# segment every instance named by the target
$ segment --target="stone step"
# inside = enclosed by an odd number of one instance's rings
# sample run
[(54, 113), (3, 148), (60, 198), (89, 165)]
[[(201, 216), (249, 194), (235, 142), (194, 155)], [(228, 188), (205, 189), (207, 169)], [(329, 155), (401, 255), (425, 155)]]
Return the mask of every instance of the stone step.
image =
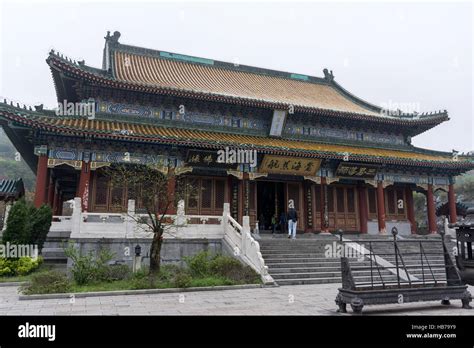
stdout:
[[(337, 277), (314, 278), (305, 278), (283, 279), (276, 280), (276, 278), (275, 281), (279, 286), (290, 285), (298, 285), (315, 284), (338, 283), (342, 283), (341, 277)], [(371, 282), (370, 277), (365, 277), (363, 278), (357, 279), (356, 282), (362, 282), (367, 283)]]
[(336, 272), (340, 273), (341, 268), (339, 267), (297, 267), (275, 268), (269, 267), (269, 274), (274, 275), (282, 273), (305, 273), (326, 272)]
[(271, 253), (261, 252), (263, 257), (274, 258), (326, 258), (324, 254), (318, 253), (291, 253), (287, 254), (279, 253)]
[(62, 249), (66, 247), (67, 247), (68, 241), (66, 240), (62, 240), (54, 241), (48, 240), (44, 242), (43, 248), (58, 248)]
[(292, 279), (282, 279), (275, 282), (280, 286), (291, 285), (301, 285), (318, 284), (339, 283), (341, 283), (341, 278), (331, 277), (329, 278), (314, 278)]
[[(269, 269), (270, 275), (277, 277), (284, 276), (288, 277), (288, 275), (307, 275), (304, 277), (319, 277), (327, 275), (336, 276), (341, 276), (340, 268), (323, 268), (289, 268), (273, 269)], [(370, 276), (371, 273), (369, 269), (352, 272), (356, 276)], [(386, 270), (381, 271), (382, 276), (391, 276), (394, 274)], [(373, 277), (378, 276), (378, 272), (374, 272)], [(303, 278), (303, 276), (300, 277)]]
[(72, 231), (49, 231), (47, 235), (47, 239), (52, 238), (56, 238), (69, 239), (71, 232)]
[(64, 252), (64, 249), (62, 248), (43, 248), (42, 251), (42, 255), (44, 259), (58, 259), (67, 258)]
[[(336, 262), (340, 264), (340, 260), (336, 258), (314, 257), (310, 258), (298, 257), (286, 257), (288, 258), (272, 257), (264, 256), (265, 264), (280, 263), (309, 263), (314, 262), (312, 263), (319, 262)], [(353, 262), (357, 262), (357, 259), (353, 259), (352, 263)]]
[(265, 262), (265, 263), (268, 267), (273, 269), (282, 268), (295, 268), (308, 267), (312, 268), (327, 267), (336, 267), (340, 268), (340, 264), (341, 265), (339, 261), (331, 262), (333, 261), (328, 261), (326, 262), (293, 262), (289, 263), (283, 262), (277, 263)]
[(50, 265), (56, 265), (59, 267), (65, 267), (67, 263), (67, 258), (56, 258), (52, 257), (48, 258), (45, 257), (44, 259), (44, 263)]
[(329, 243), (329, 244), (310, 246), (302, 246), (282, 245), (276, 245), (272, 246), (264, 245), (260, 245), (260, 250), (273, 250), (277, 251), (284, 250), (303, 250), (301, 251), (310, 250), (324, 250), (328, 247), (325, 245), (333, 245)]

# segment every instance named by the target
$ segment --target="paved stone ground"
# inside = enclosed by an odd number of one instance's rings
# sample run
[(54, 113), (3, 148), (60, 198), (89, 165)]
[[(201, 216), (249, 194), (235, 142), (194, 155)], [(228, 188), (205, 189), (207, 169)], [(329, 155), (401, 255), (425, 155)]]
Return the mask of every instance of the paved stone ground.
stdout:
[[(347, 314), (336, 313), (336, 306), (334, 302), (339, 284), (320, 284), (316, 285), (283, 286), (281, 287), (192, 292), (140, 295), (114, 296), (104, 296), (75, 299), (74, 304), (68, 299), (37, 300), (19, 301), (18, 296), (18, 288), (13, 286), (0, 287), (0, 315), (351, 315), (350, 306)], [(461, 308), (461, 300), (452, 301), (450, 306), (443, 306), (438, 302), (429, 302), (399, 305), (367, 306), (363, 309), (366, 315), (374, 314), (383, 315), (474, 315), (474, 310), (465, 310)], [(474, 295), (474, 287), (469, 287), (470, 292)]]

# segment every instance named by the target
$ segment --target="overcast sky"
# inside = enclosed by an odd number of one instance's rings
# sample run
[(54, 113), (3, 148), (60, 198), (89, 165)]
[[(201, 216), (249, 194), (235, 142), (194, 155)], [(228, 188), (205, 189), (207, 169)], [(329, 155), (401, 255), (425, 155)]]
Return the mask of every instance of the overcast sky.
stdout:
[(270, 2), (219, 3), (215, 2), (109, 2), (105, 3), (56, 1), (26, 2), (0, 0), (0, 96), (27, 103), (43, 103), (54, 108), (56, 101), (54, 87), (50, 71), (45, 61), (48, 51), (53, 48), (76, 60), (85, 59), (88, 65), (101, 67), (104, 38), (107, 30), (121, 32), (121, 43), (309, 75), (323, 76), (322, 71), (325, 67), (333, 70), (336, 81), (351, 92), (364, 100), (383, 106), (399, 105), (421, 111), (448, 110), (451, 120), (415, 138), (412, 142), (417, 146), (446, 151), (452, 150), (467, 151), (474, 150), (473, 101), (473, 5), (469, 2), (378, 3)]

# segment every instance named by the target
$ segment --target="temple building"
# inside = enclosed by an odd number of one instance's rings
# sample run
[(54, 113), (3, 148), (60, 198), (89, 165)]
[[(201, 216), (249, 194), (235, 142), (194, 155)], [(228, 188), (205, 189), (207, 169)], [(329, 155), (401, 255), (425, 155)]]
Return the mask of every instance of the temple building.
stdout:
[[(106, 35), (102, 68), (88, 66), (84, 61), (74, 61), (52, 50), (46, 60), (51, 70), (58, 102), (63, 104), (62, 114), (39, 105), (31, 108), (3, 101), (0, 105), (0, 123), (14, 145), (37, 176), (35, 198), (35, 205), (50, 204), (57, 216), (61, 215), (62, 203), (75, 197), (81, 197), (82, 211), (101, 213), (127, 212), (128, 188), (113, 186), (102, 169), (115, 163), (161, 164), (200, 190), (186, 198), (185, 214), (213, 216), (222, 215), (224, 203), (229, 203), (232, 217), (241, 222), (244, 215), (250, 217), (250, 226), (254, 229), (258, 221), (268, 227), (272, 216), (281, 216), (291, 198), (299, 215), (298, 233), (326, 233), (341, 229), (347, 232), (379, 234), (396, 225), (401, 234), (417, 233), (412, 192), (426, 193), (429, 231), (436, 232), (434, 192), (439, 189), (448, 191), (451, 223), (456, 220), (453, 185), (455, 176), (474, 168), (474, 157), (414, 147), (411, 143), (412, 138), (448, 120), (447, 111), (409, 114), (394, 110), (387, 110), (356, 97), (337, 83), (332, 72), (324, 69), (322, 78), (242, 65), (122, 44), (119, 32)], [(218, 161), (218, 150), (246, 150), (256, 154), (256, 165)], [(86, 113), (68, 107), (69, 103), (85, 106)], [(175, 190), (175, 182), (169, 182), (170, 194)]]

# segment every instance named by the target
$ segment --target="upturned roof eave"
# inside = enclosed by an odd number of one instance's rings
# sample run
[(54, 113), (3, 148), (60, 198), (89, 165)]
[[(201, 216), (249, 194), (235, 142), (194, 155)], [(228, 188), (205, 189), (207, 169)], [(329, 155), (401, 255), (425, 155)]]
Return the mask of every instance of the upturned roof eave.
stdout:
[[(240, 105), (273, 109), (288, 109), (290, 105), (286, 103), (260, 99), (254, 99), (230, 95), (211, 93), (203, 91), (189, 90), (160, 86), (135, 83), (123, 81), (114, 78), (110, 72), (102, 71), (100, 75), (90, 69), (96, 69), (75, 63), (71, 60), (59, 57), (55, 54), (50, 54), (47, 61), (51, 68), (60, 70), (73, 75), (78, 79), (87, 81), (91, 83), (100, 85), (104, 87), (123, 89), (130, 91), (169, 95), (179, 97), (195, 98), (201, 100), (224, 102)], [(329, 109), (325, 109), (302, 105), (292, 105), (297, 113), (298, 112), (322, 116), (346, 118), (358, 121), (363, 121), (393, 125), (406, 126), (416, 126), (422, 128), (410, 135), (414, 136), (430, 129), (449, 119), (446, 111), (442, 112), (418, 116), (417, 115), (397, 117), (398, 116), (377, 116), (366, 114)], [(63, 78), (58, 73), (59, 78)]]

